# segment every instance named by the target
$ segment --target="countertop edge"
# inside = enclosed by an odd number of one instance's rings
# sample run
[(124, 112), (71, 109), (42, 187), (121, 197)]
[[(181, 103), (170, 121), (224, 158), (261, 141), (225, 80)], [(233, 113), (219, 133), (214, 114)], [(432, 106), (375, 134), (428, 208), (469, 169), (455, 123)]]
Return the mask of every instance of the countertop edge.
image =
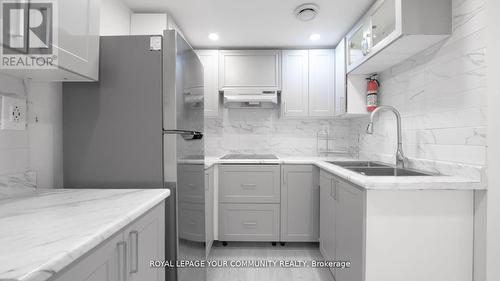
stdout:
[[(213, 157), (206, 160), (205, 169), (208, 169), (218, 164), (280, 164), (313, 165), (335, 175), (360, 187), (366, 190), (487, 190), (485, 184), (479, 180), (463, 177), (455, 176), (419, 177), (419, 182), (404, 182), (402, 177), (397, 181), (389, 182), (389, 177), (367, 177), (348, 170), (344, 168), (328, 163), (326, 159), (325, 160), (310, 158), (302, 158), (292, 159), (282, 158), (269, 160), (265, 159), (235, 160), (237, 159), (222, 159)], [(344, 160), (348, 161), (351, 160), (347, 158)]]

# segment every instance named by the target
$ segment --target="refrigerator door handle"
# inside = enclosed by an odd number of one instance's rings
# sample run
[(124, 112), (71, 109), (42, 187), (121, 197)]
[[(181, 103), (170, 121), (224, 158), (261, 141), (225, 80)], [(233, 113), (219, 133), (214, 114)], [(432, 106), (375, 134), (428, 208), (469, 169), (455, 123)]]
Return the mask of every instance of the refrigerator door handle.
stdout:
[(203, 132), (184, 130), (163, 130), (163, 134), (178, 134), (182, 136), (185, 140), (199, 140), (203, 138)]

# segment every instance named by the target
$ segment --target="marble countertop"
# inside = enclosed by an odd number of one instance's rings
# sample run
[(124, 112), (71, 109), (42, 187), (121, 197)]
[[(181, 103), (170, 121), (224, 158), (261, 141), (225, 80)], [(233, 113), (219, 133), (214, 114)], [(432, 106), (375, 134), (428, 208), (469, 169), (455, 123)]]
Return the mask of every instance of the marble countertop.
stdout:
[(107, 239), (168, 197), (171, 192), (167, 189), (129, 189), (125, 190), (113, 189), (48, 189), (46, 190), (37, 190), (31, 193), (0, 199), (0, 280), (40, 281), (49, 279), (71, 263)]
[(247, 160), (221, 159), (217, 157), (205, 157), (205, 168), (209, 168), (216, 164), (239, 164), (243, 163), (252, 164), (305, 164), (314, 165), (322, 169), (354, 184), (369, 190), (470, 190), (481, 190), (486, 188), (480, 177), (471, 177), (451, 175), (401, 177), (385, 176), (366, 176), (329, 163), (327, 161), (348, 161), (359, 160), (352, 157), (343, 156), (325, 158), (317, 157), (285, 157), (277, 159), (253, 159)]

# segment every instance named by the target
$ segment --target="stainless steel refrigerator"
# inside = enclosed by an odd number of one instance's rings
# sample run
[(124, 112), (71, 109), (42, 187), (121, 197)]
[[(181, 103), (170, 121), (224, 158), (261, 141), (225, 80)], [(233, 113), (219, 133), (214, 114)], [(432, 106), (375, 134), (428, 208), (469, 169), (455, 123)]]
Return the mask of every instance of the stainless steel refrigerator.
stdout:
[[(203, 69), (200, 61), (188, 43), (175, 31), (166, 31), (162, 36), (106, 36), (100, 38), (100, 82), (86, 83), (63, 83), (63, 128), (64, 184), (66, 188), (170, 188), (173, 194), (167, 199), (166, 218), (166, 260), (180, 260), (205, 259), (205, 246), (204, 145), (202, 132), (204, 123), (203, 112)], [(180, 269), (166, 270), (167, 280), (192, 281), (205, 280), (205, 269)]]

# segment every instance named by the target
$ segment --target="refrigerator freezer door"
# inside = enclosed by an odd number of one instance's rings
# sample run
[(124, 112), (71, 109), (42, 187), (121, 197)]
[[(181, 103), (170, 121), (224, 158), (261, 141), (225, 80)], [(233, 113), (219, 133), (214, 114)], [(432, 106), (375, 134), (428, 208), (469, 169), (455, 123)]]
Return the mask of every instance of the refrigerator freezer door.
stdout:
[(106, 36), (100, 38), (100, 81), (91, 83), (64, 83), (63, 110), (64, 187), (72, 188), (163, 188), (162, 127), (162, 51), (150, 51), (150, 36)]
[[(206, 256), (205, 242), (206, 240), (205, 221), (204, 146), (202, 130), (204, 126), (203, 83), (203, 67), (197, 56), (187, 42), (176, 31), (164, 31), (164, 96), (163, 100), (164, 114), (164, 171), (166, 186), (171, 189), (173, 195), (167, 207), (169, 220), (166, 228), (171, 230), (167, 236), (167, 257), (171, 260), (203, 260)], [(178, 268), (167, 273), (167, 280), (190, 281), (201, 281), (206, 280), (206, 270), (201, 268)], [(177, 239), (169, 239), (168, 235)]]

